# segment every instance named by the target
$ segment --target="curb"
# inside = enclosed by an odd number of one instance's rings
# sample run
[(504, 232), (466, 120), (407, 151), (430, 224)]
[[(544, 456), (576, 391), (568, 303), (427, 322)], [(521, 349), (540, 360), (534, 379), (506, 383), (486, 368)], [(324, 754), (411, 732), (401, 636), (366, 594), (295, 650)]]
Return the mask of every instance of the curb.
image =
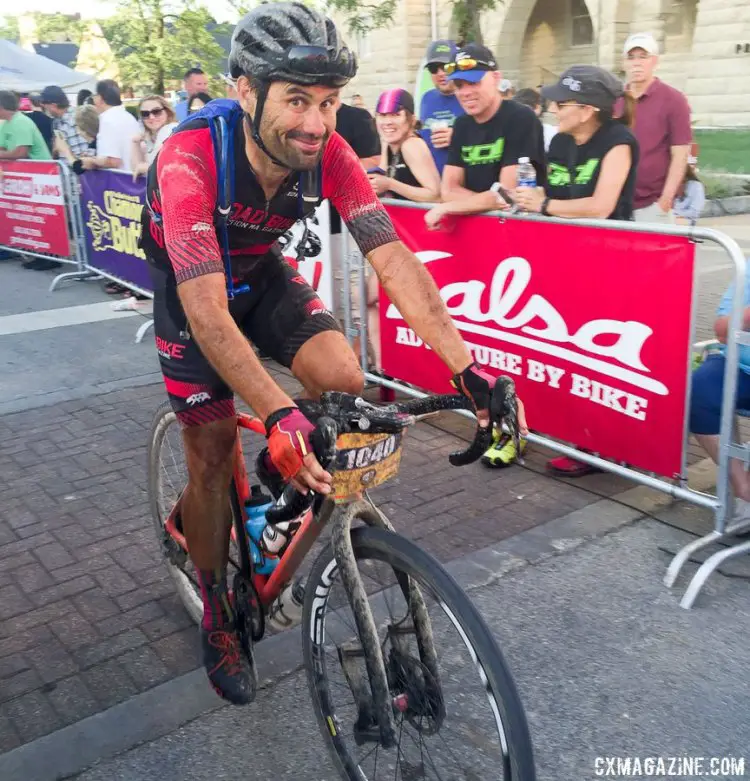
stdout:
[[(203, 669), (198, 669), (155, 687), (109, 709), (0, 755), (0, 778), (4, 781), (57, 781), (75, 776), (99, 762), (123, 753), (140, 744), (162, 738), (203, 715), (227, 706), (221, 702), (207, 683)], [(514, 571), (575, 549), (585, 543), (605, 536), (676, 502), (672, 496), (638, 486), (606, 499), (601, 500), (444, 565), (450, 574), (468, 591), (486, 587)], [(261, 674), (260, 687), (266, 688), (302, 669), (298, 628), (268, 638), (256, 646), (256, 663)], [(715, 483), (715, 467), (709, 458), (689, 468), (691, 488), (704, 492)]]

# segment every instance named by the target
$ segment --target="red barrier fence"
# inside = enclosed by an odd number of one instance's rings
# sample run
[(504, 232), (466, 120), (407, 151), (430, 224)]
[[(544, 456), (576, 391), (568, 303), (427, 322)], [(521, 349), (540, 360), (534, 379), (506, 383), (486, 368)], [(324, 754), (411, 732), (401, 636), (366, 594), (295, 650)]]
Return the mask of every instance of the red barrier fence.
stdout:
[[(695, 246), (688, 238), (538, 222), (501, 220), (484, 214), (455, 221), (452, 231), (427, 231), (422, 209), (387, 206), (400, 236), (428, 267), (453, 318), (478, 362), (493, 373), (508, 374), (515, 379), (533, 430), (627, 464), (670, 477), (681, 474), (688, 388), (687, 370), (691, 340), (691, 312)], [(448, 369), (411, 331), (381, 290), (380, 314), (383, 369), (388, 374), (432, 391), (449, 392)]]
[(70, 244), (66, 211), (66, 193), (59, 164), (55, 162), (24, 160), (20, 161), (2, 161), (0, 168), (0, 245), (36, 253), (43, 253), (67, 258), (73, 254)]

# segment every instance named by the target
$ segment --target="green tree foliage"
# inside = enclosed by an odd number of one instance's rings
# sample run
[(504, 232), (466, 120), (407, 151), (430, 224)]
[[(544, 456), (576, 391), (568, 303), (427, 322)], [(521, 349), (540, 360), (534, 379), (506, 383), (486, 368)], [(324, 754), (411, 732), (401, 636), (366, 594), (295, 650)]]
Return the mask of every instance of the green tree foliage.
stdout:
[(5, 17), (0, 17), (0, 39), (10, 41), (14, 43), (18, 43), (19, 37), (19, 28), (17, 16), (7, 16)]
[(212, 76), (225, 68), (224, 53), (207, 28), (214, 21), (205, 7), (189, 2), (169, 4), (163, 0), (119, 0), (116, 15), (100, 23), (117, 59), (123, 84), (139, 90), (164, 93), (166, 80), (181, 78), (186, 69), (198, 66)]
[(54, 42), (69, 42), (80, 45), (85, 28), (85, 24), (78, 14), (68, 15), (61, 13), (47, 14), (38, 12), (33, 14), (36, 24), (38, 41), (47, 43)]
[[(355, 33), (361, 33), (387, 26), (392, 23), (398, 0), (382, 0), (378, 2), (363, 2), (359, 0), (330, 0), (327, 7), (345, 14), (350, 30)], [(459, 44), (471, 41), (482, 43), (483, 41), (480, 25), (480, 12), (493, 9), (504, 0), (452, 0), (452, 16)]]

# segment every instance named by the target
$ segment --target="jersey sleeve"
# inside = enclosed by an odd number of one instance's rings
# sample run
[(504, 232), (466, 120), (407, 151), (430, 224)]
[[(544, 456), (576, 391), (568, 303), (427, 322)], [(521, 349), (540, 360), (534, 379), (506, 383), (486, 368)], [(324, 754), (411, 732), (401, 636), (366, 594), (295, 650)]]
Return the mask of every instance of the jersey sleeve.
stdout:
[(322, 161), (323, 177), (323, 198), (328, 198), (341, 216), (364, 255), (384, 244), (399, 240), (391, 221), (384, 207), (373, 190), (362, 166), (354, 151), (339, 134), (334, 133), (327, 144)]
[(185, 130), (171, 136), (164, 142), (157, 159), (157, 171), (165, 246), (178, 283), (206, 274), (225, 271), (213, 221), (217, 192), (216, 181), (217, 177), (210, 132), (206, 127), (193, 130)]

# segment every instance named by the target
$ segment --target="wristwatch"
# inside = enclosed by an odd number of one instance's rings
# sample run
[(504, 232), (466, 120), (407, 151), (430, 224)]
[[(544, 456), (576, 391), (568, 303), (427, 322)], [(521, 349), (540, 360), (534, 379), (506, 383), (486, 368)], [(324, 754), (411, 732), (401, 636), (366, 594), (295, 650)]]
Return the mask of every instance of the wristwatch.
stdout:
[(540, 213), (544, 216), (550, 216), (548, 212), (548, 207), (550, 200), (548, 196), (544, 198), (544, 199), (541, 206)]

